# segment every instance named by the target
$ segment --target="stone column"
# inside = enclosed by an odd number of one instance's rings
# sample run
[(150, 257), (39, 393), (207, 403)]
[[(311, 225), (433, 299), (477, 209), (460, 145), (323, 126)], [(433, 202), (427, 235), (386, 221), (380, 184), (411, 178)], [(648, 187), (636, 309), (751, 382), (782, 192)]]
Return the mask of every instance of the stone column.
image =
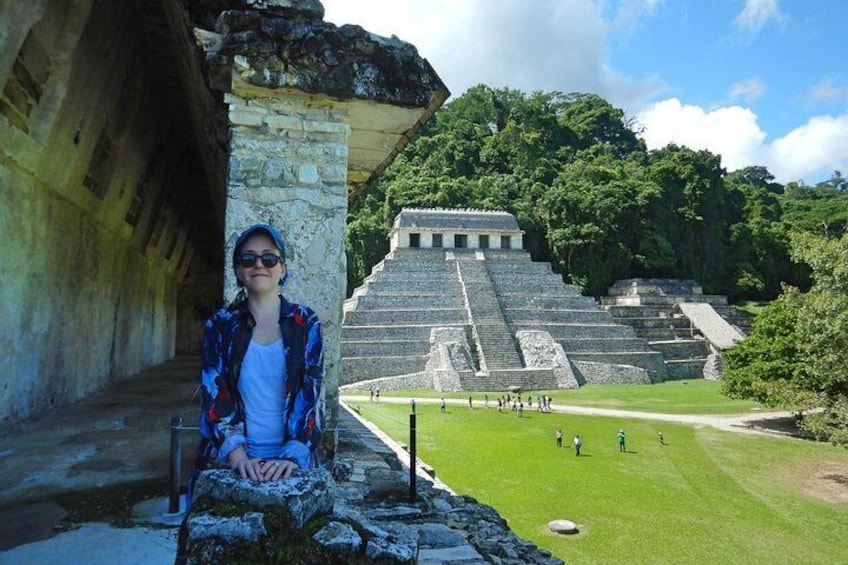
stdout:
[[(323, 399), (326, 412), (323, 428), (334, 425), (338, 408), (338, 393), (342, 307), (346, 286), (346, 260), (344, 249), (347, 209), (348, 138), (352, 129), (344, 122), (348, 113), (345, 103), (328, 98), (316, 97), (285, 89), (260, 89), (253, 87), (225, 94), (225, 101), (229, 106), (230, 146), (225, 225), (225, 300), (231, 300), (236, 294), (235, 278), (230, 262), (235, 242), (240, 232), (253, 223), (266, 222), (276, 227), (285, 240), (289, 278), (282, 291), (288, 300), (310, 306), (317, 312), (323, 325), (325, 374)], [(332, 434), (325, 431), (325, 450), (332, 449)]]

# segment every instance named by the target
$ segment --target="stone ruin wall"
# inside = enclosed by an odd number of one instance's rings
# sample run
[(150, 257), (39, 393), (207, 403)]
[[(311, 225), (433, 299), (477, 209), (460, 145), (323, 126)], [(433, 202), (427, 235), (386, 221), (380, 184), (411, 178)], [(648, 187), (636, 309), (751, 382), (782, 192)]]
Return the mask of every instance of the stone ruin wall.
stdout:
[(34, 0), (26, 2), (3, 2), (0, 29), (0, 235), (3, 241), (0, 280), (0, 425), (11, 424), (98, 390), (110, 381), (172, 358), (177, 344), (178, 288), (193, 254), (187, 223), (179, 221), (186, 203), (169, 199), (174, 187), (195, 181), (180, 163), (185, 153), (168, 138), (176, 138), (154, 70), (144, 55), (134, 12), (116, 2)]

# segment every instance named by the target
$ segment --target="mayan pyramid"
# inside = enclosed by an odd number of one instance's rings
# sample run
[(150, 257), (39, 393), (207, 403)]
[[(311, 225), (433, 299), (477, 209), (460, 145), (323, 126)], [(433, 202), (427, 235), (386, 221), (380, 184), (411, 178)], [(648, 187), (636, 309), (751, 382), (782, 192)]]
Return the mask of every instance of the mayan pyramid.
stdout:
[(565, 284), (548, 263), (534, 262), (521, 244), (523, 234), (513, 216), (507, 213), (476, 210), (404, 209), (396, 218), (391, 235), (391, 251), (344, 304), (341, 385), (378, 386), (384, 389), (433, 388), (440, 390), (507, 390), (515, 386), (527, 390), (575, 387), (585, 383), (647, 383), (664, 381), (667, 375), (662, 354), (654, 350), (627, 325), (618, 323), (591, 297), (582, 296), (576, 286)]

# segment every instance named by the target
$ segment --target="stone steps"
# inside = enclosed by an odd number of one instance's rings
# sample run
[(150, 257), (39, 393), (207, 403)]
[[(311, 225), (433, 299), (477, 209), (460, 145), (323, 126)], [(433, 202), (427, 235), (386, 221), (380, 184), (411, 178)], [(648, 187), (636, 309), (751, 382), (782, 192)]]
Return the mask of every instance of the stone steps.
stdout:
[(690, 321), (684, 316), (678, 316), (671, 317), (613, 317), (613, 321), (631, 326), (637, 329), (643, 328), (662, 329), (688, 329), (691, 325)]
[(438, 326), (444, 324), (456, 325), (467, 323), (467, 313), (464, 309), (454, 308), (430, 308), (428, 309), (400, 310), (354, 310), (346, 313), (344, 321), (345, 326), (372, 326), (387, 322), (399, 325), (425, 325)]
[(411, 355), (409, 356), (395, 356), (343, 357), (341, 362), (340, 385), (350, 384), (363, 380), (416, 373), (424, 371), (427, 359), (427, 355)]
[(640, 338), (650, 341), (660, 341), (664, 340), (668, 341), (680, 339), (693, 339), (697, 332), (693, 332), (688, 326), (685, 328), (635, 328), (636, 335)]
[(557, 338), (556, 340), (563, 348), (566, 354), (582, 352), (650, 352), (652, 348), (644, 341), (639, 339), (625, 338)]
[(458, 261), (459, 272), (465, 288), (469, 311), (475, 326), (480, 351), (477, 353), (482, 357), (481, 366), (485, 365), (488, 370), (501, 369), (515, 369), (523, 366), (517, 350), (515, 341), (504, 318), (484, 262), (476, 261)]
[(612, 321), (609, 315), (605, 312), (596, 309), (590, 310), (581, 310), (549, 309), (545, 310), (537, 309), (527, 309), (509, 308), (504, 310), (504, 314), (507, 321), (513, 324), (520, 323), (528, 324), (547, 323), (592, 324), (610, 324)]
[[(430, 334), (433, 326), (427, 325), (375, 325), (373, 326), (343, 326), (341, 334), (342, 340), (359, 341), (382, 341), (391, 342), (397, 340), (417, 340), (429, 344)], [(440, 324), (439, 327), (461, 327), (466, 329), (466, 333), (470, 333), (470, 327), (466, 324)]]
[(433, 294), (368, 294), (360, 295), (357, 300), (357, 308), (377, 310), (388, 310), (433, 308), (437, 307), (448, 308), (465, 308), (461, 295)]
[(709, 349), (707, 343), (703, 340), (697, 339), (685, 340), (659, 341), (654, 341), (648, 342), (651, 348), (661, 352), (666, 360), (684, 360), (705, 359), (709, 354)]
[[(524, 390), (546, 390), (559, 388), (556, 378), (551, 370), (537, 370), (525, 369), (523, 370), (506, 370), (492, 371), (487, 375), (480, 374), (472, 375), (464, 375), (461, 380), (463, 389), (471, 391), (507, 391), (512, 387), (520, 387)], [(495, 398), (490, 398), (490, 407), (496, 406)], [(480, 400), (475, 398), (475, 406), (480, 406)]]
[(626, 338), (637, 339), (633, 328), (627, 326), (612, 324), (582, 324), (552, 323), (547, 322), (534, 324), (514, 323), (513, 328), (516, 333), (522, 330), (537, 330), (548, 331), (554, 339), (565, 338)]
[(424, 340), (411, 340), (373, 341), (354, 341), (342, 339), (341, 344), (341, 353), (343, 357), (401, 356), (405, 356), (414, 355), (421, 356), (429, 354), (429, 343)]
[(527, 309), (550, 310), (554, 309), (575, 310), (598, 310), (598, 305), (592, 297), (564, 295), (560, 296), (538, 296), (523, 294), (517, 294), (506, 292), (499, 294), (499, 301), (505, 310), (526, 308)]

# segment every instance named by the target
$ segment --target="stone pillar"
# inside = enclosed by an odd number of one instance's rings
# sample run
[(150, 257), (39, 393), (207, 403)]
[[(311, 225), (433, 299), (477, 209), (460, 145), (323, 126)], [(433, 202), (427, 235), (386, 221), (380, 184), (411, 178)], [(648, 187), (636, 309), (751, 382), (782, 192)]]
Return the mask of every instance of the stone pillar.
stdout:
[(240, 232), (253, 223), (266, 222), (276, 227), (285, 241), (289, 278), (282, 291), (288, 300), (310, 306), (317, 312), (323, 325), (325, 374), (323, 396), (325, 411), (325, 450), (330, 450), (332, 434), (326, 430), (334, 425), (338, 408), (338, 394), (342, 308), (346, 286), (346, 260), (344, 249), (347, 209), (348, 138), (352, 129), (344, 122), (348, 112), (345, 103), (283, 89), (260, 89), (253, 87), (225, 94), (225, 102), (229, 105), (230, 146), (225, 225), (225, 299), (229, 301), (236, 295), (235, 279), (230, 262), (235, 242)]

